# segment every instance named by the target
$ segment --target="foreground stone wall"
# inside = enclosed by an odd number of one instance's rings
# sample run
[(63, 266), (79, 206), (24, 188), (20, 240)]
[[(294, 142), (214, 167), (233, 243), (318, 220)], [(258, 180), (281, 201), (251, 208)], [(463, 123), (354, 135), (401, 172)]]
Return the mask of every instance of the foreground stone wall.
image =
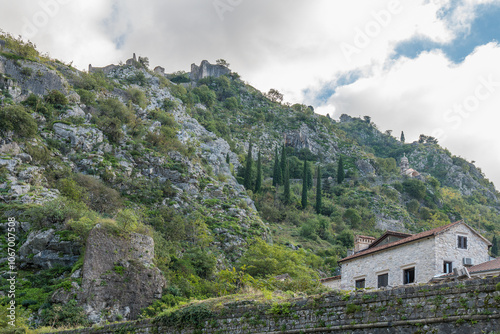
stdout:
[(382, 291), (359, 291), (350, 295), (334, 292), (322, 295), (315, 298), (297, 299), (279, 304), (256, 304), (252, 302), (245, 302), (225, 304), (221, 310), (213, 314), (203, 314), (206, 320), (181, 324), (177, 326), (166, 326), (173, 319), (148, 320), (110, 325), (99, 328), (92, 328), (63, 332), (76, 334), (141, 333), (180, 333), (184, 334), (199, 333), (215, 334), (230, 333), (363, 333), (370, 334), (387, 333), (498, 333), (500, 329), (500, 291), (496, 291), (495, 286), (500, 282), (500, 278), (488, 278), (434, 285), (408, 286)]

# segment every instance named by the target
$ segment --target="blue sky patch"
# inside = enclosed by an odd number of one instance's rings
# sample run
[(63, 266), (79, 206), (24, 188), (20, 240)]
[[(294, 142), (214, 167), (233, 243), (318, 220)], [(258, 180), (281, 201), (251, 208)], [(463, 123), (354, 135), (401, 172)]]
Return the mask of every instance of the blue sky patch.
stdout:
[[(393, 60), (403, 56), (413, 59), (419, 56), (423, 52), (439, 49), (443, 51), (449, 59), (456, 63), (460, 63), (478, 46), (486, 44), (490, 42), (500, 40), (500, 5), (481, 5), (476, 8), (476, 17), (472, 23), (470, 30), (458, 33), (456, 39), (449, 44), (441, 44), (433, 42), (425, 38), (415, 38), (402, 42), (396, 46)], [(450, 12), (442, 12), (440, 16), (445, 16), (450, 15)]]

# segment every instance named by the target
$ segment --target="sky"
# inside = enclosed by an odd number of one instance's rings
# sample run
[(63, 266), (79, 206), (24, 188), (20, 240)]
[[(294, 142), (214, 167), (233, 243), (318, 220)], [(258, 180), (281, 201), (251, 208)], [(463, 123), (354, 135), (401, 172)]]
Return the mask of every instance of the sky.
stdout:
[(500, 0), (176, 0), (0, 0), (0, 29), (33, 41), (40, 51), (85, 71), (89, 65), (102, 66), (127, 60), (134, 52), (149, 59), (152, 67), (160, 65), (168, 72), (189, 71), (191, 63), (198, 64), (205, 59), (213, 63), (217, 59), (224, 58), (243, 80), (264, 92), (273, 87), (283, 93), (286, 102), (313, 105), (316, 112), (337, 119), (344, 113), (354, 116), (370, 116), (381, 131), (391, 130), (397, 138), (403, 130), (407, 142), (417, 140), (420, 134), (431, 135), (454, 154), (475, 162), (495, 185), (500, 185), (500, 142), (498, 132), (500, 116), (497, 110), (500, 105), (500, 19)]

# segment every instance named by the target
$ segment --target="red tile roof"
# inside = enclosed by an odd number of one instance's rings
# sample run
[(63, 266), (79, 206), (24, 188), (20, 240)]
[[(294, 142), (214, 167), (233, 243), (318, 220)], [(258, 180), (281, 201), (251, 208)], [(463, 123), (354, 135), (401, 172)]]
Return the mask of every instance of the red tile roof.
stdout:
[(494, 270), (500, 270), (500, 258), (498, 258), (493, 260), (476, 265), (469, 268), (468, 271), (471, 273), (487, 271)]
[[(425, 238), (429, 237), (434, 236), (448, 229), (457, 224), (462, 223), (466, 224), (462, 221), (458, 221), (453, 223), (416, 234), (410, 236), (403, 239), (399, 240), (379, 246), (367, 249), (346, 257), (337, 262), (342, 262), (354, 259), (355, 258), (363, 256), (370, 254), (390, 248), (408, 243)], [(475, 231), (471, 227), (471, 230)]]

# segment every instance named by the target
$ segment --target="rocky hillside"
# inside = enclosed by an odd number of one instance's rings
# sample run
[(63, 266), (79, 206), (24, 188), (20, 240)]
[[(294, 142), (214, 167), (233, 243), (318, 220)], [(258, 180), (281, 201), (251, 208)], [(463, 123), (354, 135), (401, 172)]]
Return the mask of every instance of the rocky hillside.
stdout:
[[(30, 326), (69, 326), (157, 315), (164, 309), (186, 301), (236, 293), (251, 285), (254, 289), (288, 291), (291, 295), (318, 291), (317, 277), (335, 274), (338, 261), (352, 245), (354, 232), (378, 236), (385, 228), (416, 232), (463, 218), (491, 239), (500, 232), (498, 192), (475, 165), (441, 148), (432, 137), (421, 136), (420, 142), (404, 143), (378, 130), (368, 117), (361, 119), (343, 115), (338, 121), (314, 113), (313, 106), (282, 104), (279, 92), (262, 93), (247, 84), (222, 61), (215, 66), (205, 61), (191, 71), (166, 74), (160, 66), (150, 71), (148, 59), (135, 56), (124, 64), (90, 69), (89, 74), (40, 55), (32, 45), (3, 34), (0, 45), (0, 226), (6, 231), (8, 217), (17, 219), (18, 308)], [(399, 165), (404, 154), (416, 175), (402, 175)], [(2, 243), (1, 271), (7, 272), (7, 246)], [(274, 275), (289, 274), (291, 281), (275, 281)], [(0, 279), (1, 292), (8, 285), (5, 274)], [(0, 294), (0, 303), (7, 304), (10, 298)]]

